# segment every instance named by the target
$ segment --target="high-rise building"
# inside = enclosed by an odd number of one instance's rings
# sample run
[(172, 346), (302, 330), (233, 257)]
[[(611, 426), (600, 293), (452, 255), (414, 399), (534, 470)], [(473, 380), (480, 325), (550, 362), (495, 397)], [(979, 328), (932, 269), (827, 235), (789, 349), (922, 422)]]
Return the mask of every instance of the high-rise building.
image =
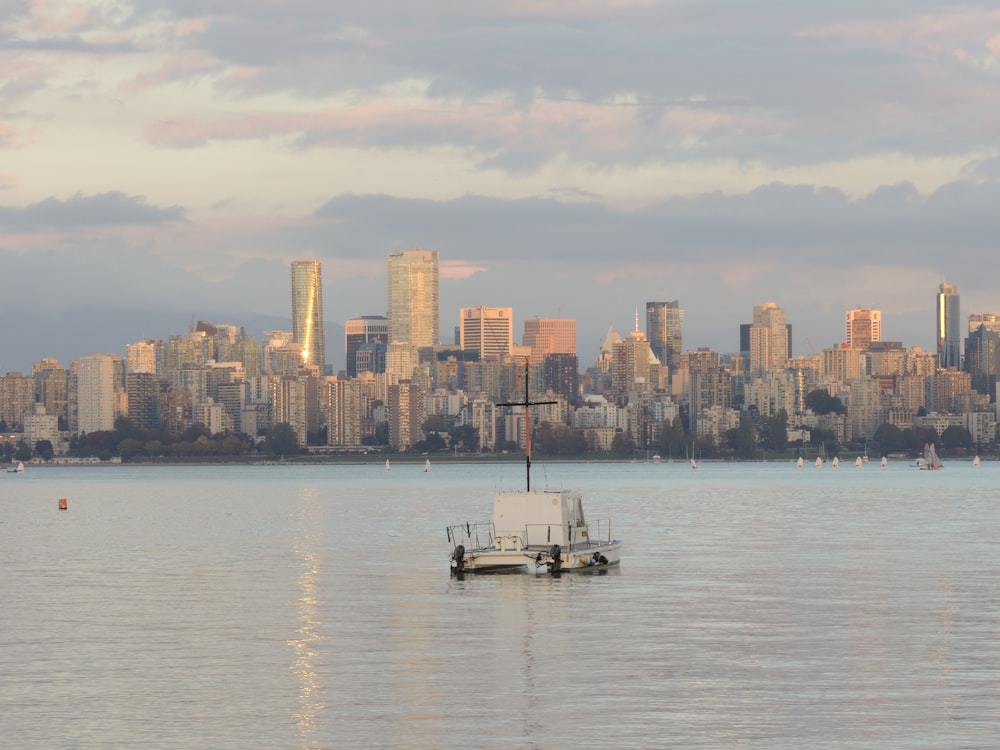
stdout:
[(784, 311), (773, 302), (767, 302), (755, 306), (753, 312), (753, 321), (749, 329), (750, 371), (760, 371), (783, 369), (790, 356), (790, 334)]
[(461, 350), (478, 350), (482, 359), (499, 359), (510, 353), (513, 345), (513, 312), (511, 307), (467, 307), (460, 309), (460, 337), (459, 346)]
[(679, 308), (678, 300), (670, 302), (646, 302), (646, 335), (652, 351), (661, 363), (667, 366), (672, 374), (678, 366), (682, 345), (682, 334), (683, 310)]
[(317, 367), (319, 376), (325, 375), (325, 336), (323, 314), (321, 263), (317, 260), (292, 261), (291, 268), (291, 275), (293, 342), (301, 346), (302, 364)]
[(871, 343), (881, 341), (881, 310), (861, 309), (847, 310), (845, 318), (845, 343), (852, 348), (865, 350), (869, 349)]
[(541, 364), (547, 356), (554, 354), (576, 355), (576, 323), (575, 319), (547, 318), (536, 317), (524, 321), (523, 345), (531, 348), (530, 360), (534, 364)]
[(114, 429), (115, 407), (115, 389), (114, 356), (97, 354), (81, 357), (76, 363), (76, 384), (78, 432), (88, 434), (100, 431), (110, 431)]
[(155, 429), (160, 427), (159, 408), (159, 402), (160, 392), (159, 383), (154, 372), (140, 370), (133, 372), (128, 372), (126, 376), (126, 389), (128, 404), (128, 419), (136, 427), (144, 429)]
[(973, 333), (981, 326), (985, 326), (986, 330), (1000, 333), (1000, 315), (993, 313), (973, 313), (968, 316), (968, 333)]
[[(367, 315), (347, 320), (345, 324), (345, 338), (346, 372), (349, 378), (356, 377), (359, 371), (368, 371), (377, 372), (371, 367), (372, 348), (363, 349), (364, 345), (371, 344), (383, 344), (383, 350), (388, 341), (388, 319), (383, 316)], [(365, 364), (359, 369), (357, 356), (360, 349), (365, 351), (364, 360)]]
[(439, 252), (416, 249), (411, 251), (388, 253), (388, 298), (389, 344), (405, 343), (416, 348), (437, 346), (440, 334), (439, 301)]
[(936, 297), (936, 332), (938, 367), (943, 369), (960, 367), (960, 348), (961, 344), (960, 333), (960, 299), (957, 289), (954, 285), (942, 282)]

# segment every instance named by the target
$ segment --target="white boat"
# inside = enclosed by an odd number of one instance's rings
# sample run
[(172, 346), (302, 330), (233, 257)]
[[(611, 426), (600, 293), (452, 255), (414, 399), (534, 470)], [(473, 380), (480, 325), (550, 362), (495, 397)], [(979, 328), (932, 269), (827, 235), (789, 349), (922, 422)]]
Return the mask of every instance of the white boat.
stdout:
[(429, 459), (428, 458), (425, 462), (424, 471), (425, 473), (429, 473), (431, 470), (431, 464)]
[(7, 473), (24, 473), (24, 467), (23, 462), (19, 461), (16, 465), (13, 464), (7, 467)]
[(652, 458), (652, 462), (657, 464), (661, 462), (661, 456), (658, 454), (654, 454)]
[(917, 459), (918, 468), (926, 470), (936, 470), (944, 468), (936, 453), (935, 447), (933, 443), (926, 443), (924, 447), (924, 455), (923, 459)]
[(974, 468), (980, 466), (981, 461), (980, 460), (980, 456), (976, 455), (973, 460), (972, 465)]
[(803, 457), (799, 456), (796, 462), (796, 467), (801, 469), (804, 465), (804, 461)]
[(832, 467), (834, 468), (838, 468), (839, 466), (839, 457), (835, 456), (832, 460)]
[(698, 468), (698, 464), (694, 458), (691, 458), (690, 461), (691, 468), (696, 469)]
[(385, 471), (387, 472), (391, 472), (391, 468), (389, 459), (386, 459), (385, 466)]
[(881, 459), (880, 465), (883, 469), (884, 468), (888, 465), (888, 460), (886, 456), (883, 456)]
[(862, 467), (864, 462), (862, 457), (858, 456), (855, 461), (855, 465), (858, 469)]
[(823, 461), (822, 457), (818, 456), (817, 457), (815, 463), (815, 468), (819, 468), (823, 466)]
[(461, 576), (467, 573), (492, 573), (544, 568), (555, 575), (565, 572), (596, 572), (620, 564), (622, 541), (613, 538), (610, 519), (588, 520), (584, 513), (581, 493), (568, 490), (533, 490), (531, 486), (530, 421), (529, 406), (554, 402), (529, 400), (527, 362), (525, 364), (525, 401), (498, 405), (524, 407), (526, 431), (526, 491), (500, 492), (494, 496), (492, 521), (468, 522), (447, 526), (446, 531), (450, 547), (450, 568), (452, 573)]

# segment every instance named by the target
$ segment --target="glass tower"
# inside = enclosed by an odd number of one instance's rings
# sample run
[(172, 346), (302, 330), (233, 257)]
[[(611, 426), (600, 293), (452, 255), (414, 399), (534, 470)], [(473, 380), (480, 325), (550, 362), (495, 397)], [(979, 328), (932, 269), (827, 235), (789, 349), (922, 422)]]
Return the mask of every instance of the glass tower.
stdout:
[(323, 318), (321, 262), (317, 260), (292, 261), (291, 272), (293, 342), (300, 345), (302, 349), (302, 364), (318, 366), (321, 376), (325, 371), (325, 336)]
[(418, 348), (436, 346), (439, 342), (439, 252), (416, 249), (411, 251), (388, 253), (389, 344), (403, 343)]
[(670, 302), (646, 302), (646, 335), (651, 349), (661, 363), (667, 366), (672, 376), (679, 365), (679, 361), (682, 348), (682, 334), (683, 312), (679, 307), (678, 300)]
[(957, 289), (954, 285), (942, 282), (936, 300), (936, 339), (937, 345), (938, 367), (945, 369), (950, 367), (959, 368), (961, 364), (960, 359), (960, 335), (961, 328), (960, 319), (960, 299)]

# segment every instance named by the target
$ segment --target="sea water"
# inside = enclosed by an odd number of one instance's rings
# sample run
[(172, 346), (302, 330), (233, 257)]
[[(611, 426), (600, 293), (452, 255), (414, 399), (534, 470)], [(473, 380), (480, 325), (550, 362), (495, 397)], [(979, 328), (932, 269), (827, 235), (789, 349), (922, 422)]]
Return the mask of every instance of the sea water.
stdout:
[(534, 464), (533, 486), (580, 489), (589, 518), (609, 517), (624, 546), (622, 565), (601, 575), (449, 576), (446, 525), (490, 519), (493, 492), (523, 486), (523, 467), (509, 464), (412, 463), (319, 466), (34, 468), (0, 479), (0, 737), (9, 748), (557, 748), (969, 748), (996, 747), (1000, 734), (1000, 464), (949, 462), (943, 471), (918, 471), (902, 462), (797, 468), (790, 462), (715, 464), (650, 463)]

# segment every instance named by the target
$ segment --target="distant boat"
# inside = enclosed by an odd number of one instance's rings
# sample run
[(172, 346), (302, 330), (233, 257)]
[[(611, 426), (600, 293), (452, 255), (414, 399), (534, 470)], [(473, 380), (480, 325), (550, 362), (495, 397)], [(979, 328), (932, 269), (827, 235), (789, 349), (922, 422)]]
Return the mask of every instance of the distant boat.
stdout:
[(695, 459), (692, 457), (691, 459), (690, 457), (690, 462), (691, 468), (696, 469), (698, 468), (698, 465)]
[(832, 460), (832, 467), (834, 468), (838, 468), (839, 466), (839, 457), (835, 456)]
[(655, 463), (660, 463), (661, 461), (661, 456), (658, 454), (654, 454), (652, 458), (652, 462)]
[(819, 468), (823, 466), (823, 461), (822, 457), (818, 456), (817, 457), (815, 463), (815, 468)]
[(974, 468), (980, 466), (980, 456), (976, 455), (973, 460), (972, 465)]
[(19, 462), (15, 465), (11, 465), (7, 467), (7, 472), (12, 473), (24, 473), (24, 467), (23, 462)]
[(428, 458), (425, 462), (424, 472), (428, 474), (431, 470), (431, 464), (429, 459)]
[(859, 468), (861, 468), (862, 467), (864, 462), (861, 456), (856, 457), (855, 466)]
[(927, 470), (933, 470), (944, 469), (943, 465), (937, 455), (934, 444), (932, 443), (926, 443), (924, 447), (924, 456), (922, 464), (919, 468)]
[(389, 459), (386, 459), (385, 466), (385, 471), (387, 472), (391, 472), (391, 468)]
[(799, 456), (796, 462), (796, 467), (801, 469), (804, 465), (804, 461), (803, 457)]
[(884, 456), (881, 459), (880, 465), (883, 469), (887, 466), (888, 462), (887, 458), (888, 457)]

